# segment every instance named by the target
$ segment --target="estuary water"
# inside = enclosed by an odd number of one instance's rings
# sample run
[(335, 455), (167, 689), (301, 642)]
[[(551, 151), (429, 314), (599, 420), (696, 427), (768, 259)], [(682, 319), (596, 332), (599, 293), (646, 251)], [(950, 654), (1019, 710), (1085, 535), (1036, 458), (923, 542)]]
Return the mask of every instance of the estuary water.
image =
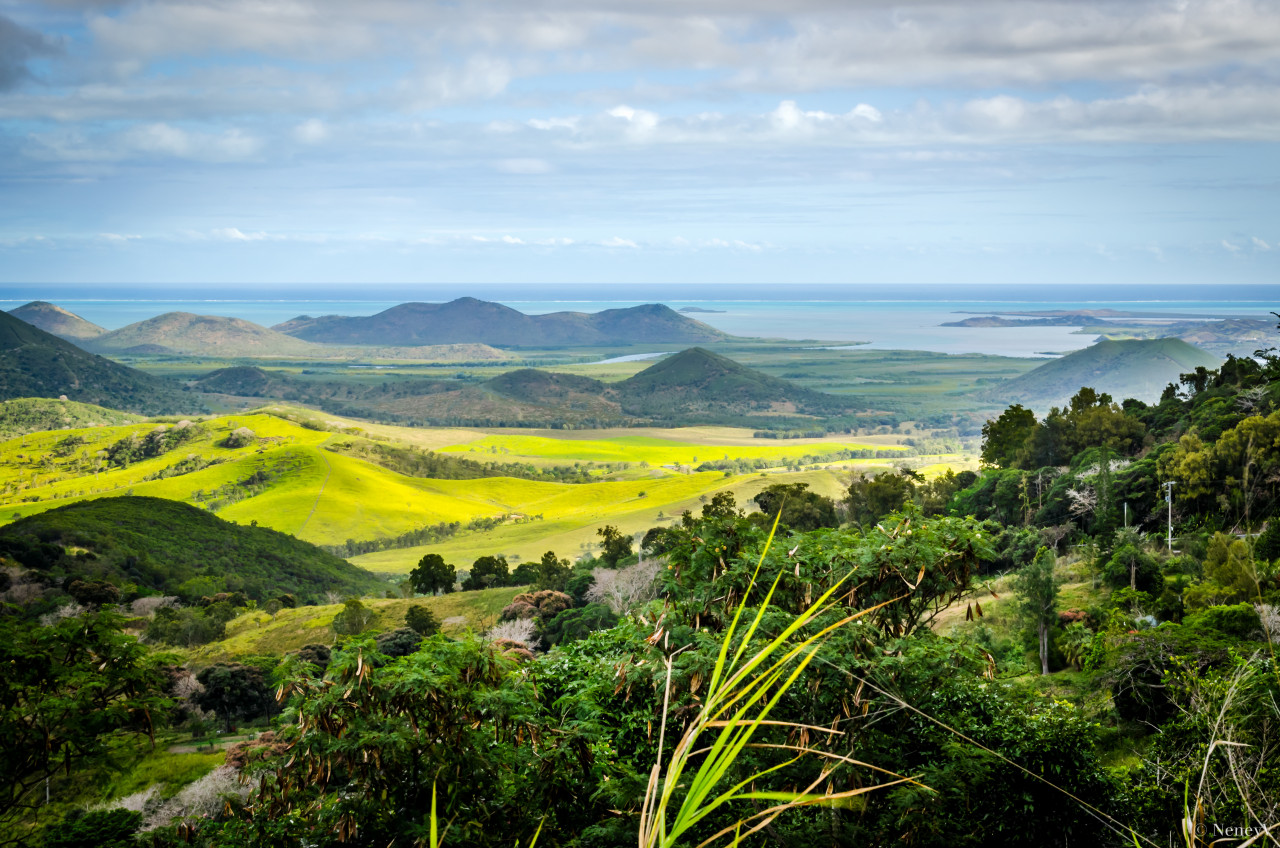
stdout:
[(14, 284), (0, 284), (0, 308), (8, 310), (33, 300), (47, 300), (106, 328), (114, 329), (170, 311), (237, 317), (269, 327), (300, 315), (370, 315), (407, 301), (441, 302), (464, 296), (499, 302), (528, 314), (567, 311), (592, 312), (661, 301), (675, 309), (694, 307), (704, 310), (687, 315), (733, 335), (808, 341), (830, 345), (865, 343), (868, 348), (992, 354), (1027, 357), (1057, 354), (1089, 346), (1094, 336), (1077, 334), (1074, 327), (996, 328), (954, 328), (939, 325), (977, 314), (1056, 310), (1110, 310), (1160, 314), (1172, 318), (1244, 317), (1274, 320), (1269, 312), (1280, 309), (1280, 286), (902, 286), (889, 287), (862, 285), (695, 286), (443, 285), (241, 285), (163, 286)]

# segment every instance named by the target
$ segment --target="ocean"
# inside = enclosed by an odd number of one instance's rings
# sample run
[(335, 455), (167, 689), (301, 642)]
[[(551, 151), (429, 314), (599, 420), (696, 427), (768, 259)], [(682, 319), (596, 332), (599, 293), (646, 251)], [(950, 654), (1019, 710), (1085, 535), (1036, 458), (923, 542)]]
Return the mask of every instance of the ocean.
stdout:
[(899, 286), (895, 287), (814, 285), (730, 286), (435, 285), (265, 286), (221, 285), (182, 286), (6, 284), (0, 287), (0, 308), (8, 310), (33, 300), (47, 300), (111, 330), (170, 311), (237, 317), (269, 327), (300, 315), (370, 315), (407, 301), (441, 302), (464, 296), (499, 302), (531, 315), (561, 311), (593, 312), (659, 301), (677, 309), (691, 306), (707, 310), (689, 316), (734, 335), (841, 344), (864, 343), (870, 348), (1033, 357), (1087, 347), (1094, 337), (1075, 333), (1073, 327), (997, 328), (947, 328), (938, 325), (976, 314), (1024, 311), (1099, 309), (1163, 314), (1171, 318), (1244, 317), (1274, 320), (1271, 311), (1280, 309), (1280, 286), (1205, 285), (1201, 286)]

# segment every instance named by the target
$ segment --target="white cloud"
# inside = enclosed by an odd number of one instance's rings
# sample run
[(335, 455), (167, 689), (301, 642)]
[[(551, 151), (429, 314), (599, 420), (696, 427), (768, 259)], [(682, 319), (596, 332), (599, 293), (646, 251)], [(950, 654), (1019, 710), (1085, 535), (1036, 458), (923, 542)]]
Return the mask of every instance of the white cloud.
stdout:
[(246, 233), (235, 227), (213, 229), (210, 234), (213, 238), (221, 240), (240, 242), (251, 242), (268, 240), (270, 238), (267, 233), (259, 232)]
[(318, 144), (327, 140), (329, 136), (329, 130), (326, 124), (318, 119), (312, 118), (296, 126), (293, 133), (295, 138), (299, 141), (306, 144)]
[(639, 245), (634, 241), (614, 236), (598, 242), (600, 246), (611, 248), (617, 248), (638, 249)]
[(132, 128), (124, 133), (121, 138), (125, 147), (136, 153), (170, 156), (176, 158), (219, 161), (248, 159), (256, 155), (262, 146), (262, 141), (237, 128), (230, 128), (218, 134), (213, 134), (190, 131), (164, 123), (153, 123)]
[(1238, 245), (1233, 243), (1225, 239), (1221, 240), (1221, 246), (1230, 253), (1238, 253), (1243, 249)]
[(523, 175), (547, 174), (553, 170), (552, 165), (545, 160), (534, 158), (513, 158), (498, 161), (494, 167), (501, 172), (510, 174)]
[(636, 141), (647, 141), (652, 137), (660, 122), (659, 116), (655, 113), (645, 110), (636, 109), (626, 105), (620, 105), (611, 109), (606, 113), (610, 116), (625, 122), (625, 133), (627, 138)]
[(1266, 252), (1271, 250), (1272, 246), (1264, 240), (1254, 235), (1251, 239), (1254, 248), (1257, 250)]

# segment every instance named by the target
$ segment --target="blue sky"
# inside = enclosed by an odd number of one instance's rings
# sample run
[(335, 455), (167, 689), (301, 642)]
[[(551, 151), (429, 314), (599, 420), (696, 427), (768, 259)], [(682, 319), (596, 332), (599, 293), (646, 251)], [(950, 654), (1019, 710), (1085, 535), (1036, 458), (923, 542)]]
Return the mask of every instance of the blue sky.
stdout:
[(403, 2), (396, 0), (206, 0), (150, 2), (0, 0), (0, 282), (346, 282), (661, 283), (1275, 283), (1280, 274), (1280, 0), (881, 2), (877, 0), (646, 0)]

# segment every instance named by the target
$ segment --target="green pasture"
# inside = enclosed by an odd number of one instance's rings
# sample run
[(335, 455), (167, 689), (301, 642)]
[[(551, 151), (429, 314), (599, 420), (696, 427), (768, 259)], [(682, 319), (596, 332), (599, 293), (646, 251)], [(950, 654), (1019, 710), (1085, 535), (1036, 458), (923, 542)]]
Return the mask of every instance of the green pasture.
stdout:
[(755, 445), (716, 445), (707, 441), (685, 442), (639, 435), (618, 436), (603, 440), (568, 439), (546, 436), (502, 434), (489, 436), (461, 445), (446, 447), (444, 451), (495, 455), (504, 459), (611, 462), (647, 463), (652, 466), (678, 465), (695, 466), (702, 462), (730, 459), (763, 459), (783, 461), (809, 455), (820, 456), (846, 450), (907, 450), (896, 446), (879, 446), (853, 441), (825, 441), (795, 446), (785, 441), (761, 440)]
[[(255, 655), (281, 655), (309, 644), (333, 644), (335, 637), (331, 625), (335, 615), (343, 609), (342, 603), (282, 609), (273, 616), (263, 611), (249, 611), (228, 623), (225, 639), (182, 651), (187, 660), (197, 666)], [(411, 604), (425, 605), (435, 614), (446, 634), (457, 635), (469, 630), (482, 631), (496, 624), (502, 609), (517, 595), (528, 587), (503, 587), (410, 599), (365, 599), (364, 604), (378, 615), (370, 629), (382, 632), (405, 626), (404, 617)]]
[[(508, 515), (513, 519), (489, 531), (462, 533), (430, 547), (463, 567), (484, 553), (504, 553), (514, 561), (536, 558), (549, 549), (571, 558), (594, 549), (596, 528), (609, 523), (634, 534), (700, 506), (716, 492), (730, 489), (744, 506), (764, 487), (776, 482), (806, 482), (825, 495), (841, 496), (849, 472), (890, 467), (891, 459), (824, 460), (842, 449), (895, 448), (892, 437), (802, 439), (781, 441), (753, 439), (750, 431), (731, 428), (684, 428), (647, 431), (484, 431), (472, 429), (427, 429), (373, 425), (283, 407), (199, 421), (205, 433), (162, 456), (138, 461), (126, 468), (106, 467), (99, 453), (131, 433), (146, 435), (157, 422), (31, 434), (0, 443), (0, 520), (10, 520), (85, 498), (133, 493), (203, 504), (218, 490), (224, 502), (229, 488), (241, 499), (223, 503), (217, 514), (228, 520), (270, 527), (320, 545), (389, 538), (426, 526)], [(630, 467), (606, 479), (578, 484), (503, 478), (440, 480), (408, 477), (360, 459), (324, 450), (332, 430), (428, 449), (447, 449), (481, 461), (539, 461), (545, 463), (627, 463)], [(727, 475), (722, 472), (690, 472), (699, 462), (743, 458), (789, 464), (810, 456), (805, 472)], [(356, 563), (375, 572), (407, 573), (428, 548), (381, 551), (355, 558)], [(913, 457), (927, 476), (972, 465), (962, 456)], [(197, 471), (156, 480), (144, 479), (192, 456), (216, 463)], [(234, 449), (221, 446), (228, 433), (246, 426), (258, 436), (256, 444)], [(269, 479), (256, 494), (235, 486), (261, 471)], [(57, 444), (72, 435), (86, 440), (62, 457), (53, 455)], [(305, 415), (310, 427), (290, 419)]]
[(595, 531), (605, 524), (612, 524), (625, 533), (638, 534), (654, 526), (674, 522), (685, 509), (697, 513), (716, 492), (731, 491), (741, 507), (755, 508), (750, 499), (768, 486), (780, 483), (806, 483), (815, 492), (831, 497), (842, 497), (847, 486), (847, 475), (830, 469), (798, 472), (760, 473), (727, 477), (717, 471), (674, 476), (637, 485), (631, 482), (609, 482), (571, 486), (574, 491), (530, 511), (535, 514), (541, 511), (545, 519), (524, 523), (508, 523), (489, 531), (460, 534), (436, 544), (383, 551), (353, 557), (350, 561), (370, 571), (403, 574), (412, 569), (425, 553), (437, 553), (463, 570), (481, 555), (504, 554), (512, 564), (538, 559), (547, 549), (571, 560), (596, 549), (599, 541)]
[[(86, 497), (121, 494), (131, 489), (136, 493), (187, 500), (193, 490), (214, 488), (251, 474), (256, 467), (270, 463), (282, 449), (317, 445), (329, 438), (327, 433), (307, 429), (272, 415), (252, 414), (221, 417), (197, 422), (206, 429), (204, 435), (164, 455), (131, 463), (127, 468), (106, 467), (99, 454), (131, 433), (144, 436), (158, 425), (155, 421), (141, 424), (43, 432), (0, 442), (0, 513), (7, 517), (26, 515)], [(151, 481), (144, 479), (191, 456), (218, 463), (195, 473)], [(240, 448), (225, 448), (219, 443), (238, 427), (249, 427), (259, 439), (256, 443)], [(63, 457), (55, 456), (58, 443), (72, 436), (85, 440)]]

